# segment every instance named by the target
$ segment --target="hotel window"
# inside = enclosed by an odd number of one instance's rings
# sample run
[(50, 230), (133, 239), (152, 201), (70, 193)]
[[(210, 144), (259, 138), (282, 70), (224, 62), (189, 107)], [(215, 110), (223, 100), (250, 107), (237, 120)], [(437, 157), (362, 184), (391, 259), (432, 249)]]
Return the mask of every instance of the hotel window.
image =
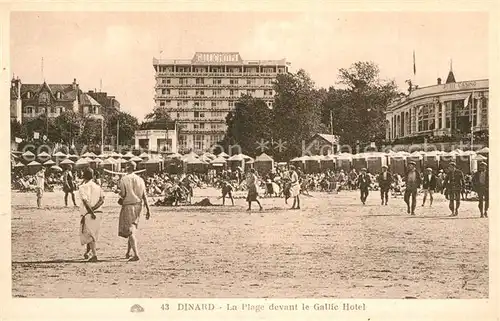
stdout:
[(218, 85), (222, 84), (222, 80), (220, 79), (213, 79), (213, 83), (214, 85)]
[(165, 84), (166, 83), (166, 79), (162, 78), (161, 81), (162, 84)]
[(205, 68), (195, 68), (195, 72), (196, 72), (200, 73), (205, 72)]
[(252, 96), (254, 95), (256, 91), (253, 89), (248, 89), (247, 91), (247, 95)]
[(185, 72), (185, 68), (183, 67), (178, 67), (177, 70), (177, 72)]
[(195, 111), (194, 113), (194, 117), (197, 118), (205, 118), (205, 114), (206, 113), (202, 112)]
[(237, 85), (238, 83), (238, 79), (230, 79), (230, 84), (233, 85)]
[(256, 81), (255, 79), (247, 79), (247, 85), (255, 85)]
[(171, 82), (171, 79), (167, 79), (166, 82), (168, 84), (172, 83)]
[(230, 96), (237, 96), (238, 94), (238, 90), (230, 90), (229, 93), (230, 91)]
[(194, 107), (203, 107), (205, 106), (205, 102), (203, 101), (195, 101), (193, 104)]
[(177, 101), (177, 107), (187, 107), (188, 104), (187, 101)]
[(57, 92), (56, 94), (56, 98), (59, 99), (63, 98), (62, 97), (62, 93), (61, 92)]
[(267, 85), (271, 85), (272, 83), (272, 79), (268, 78), (265, 78), (264, 80), (264, 84)]
[(159, 106), (161, 107), (165, 107), (165, 101), (160, 101)]
[(264, 96), (273, 96), (273, 90), (264, 90)]
[(220, 101), (215, 101), (217, 102), (212, 102), (211, 106), (213, 107), (211, 108), (218, 108), (222, 106), (222, 102)]
[(244, 71), (247, 73), (256, 73), (257, 71), (257, 69), (255, 68), (248, 68)]
[(179, 85), (187, 85), (188, 83), (188, 79), (186, 78), (180, 78), (179, 81)]
[(278, 72), (280, 73), (284, 73), (285, 71), (285, 69), (283, 68), (279, 68)]
[(188, 96), (188, 91), (186, 90), (179, 90), (179, 96)]
[(187, 139), (186, 135), (179, 135), (179, 144), (181, 148), (187, 148)]
[(234, 101), (231, 101), (229, 102), (228, 103), (229, 108), (234, 108)]
[(196, 83), (197, 85), (204, 84), (204, 78), (196, 78)]
[(442, 111), (442, 103), (438, 104), (437, 104), (436, 108), (438, 108), (438, 123), (436, 125), (436, 129), (441, 129), (442, 127), (443, 112)]
[(433, 130), (434, 128), (435, 116), (434, 109), (434, 105), (432, 104), (427, 104), (429, 105), (424, 105), (419, 107), (418, 112), (418, 131), (422, 131)]
[(488, 98), (483, 98), (481, 101), (481, 124), (478, 125), (482, 126), (488, 126)]
[(31, 92), (27, 92), (26, 94), (26, 98), (29, 99), (31, 99), (32, 95)]
[(204, 135), (194, 135), (194, 148), (197, 150), (202, 150), (203, 148)]
[(265, 73), (273, 73), (274, 71), (274, 69), (272, 68), (264, 68), (263, 71)]
[(209, 127), (213, 130), (217, 129), (217, 124), (211, 124), (211, 127)]
[(216, 89), (218, 90), (213, 90), (213, 96), (222, 96), (222, 90), (220, 89)]
[(197, 95), (195, 96), (204, 96), (204, 90), (196, 90), (195, 94)]

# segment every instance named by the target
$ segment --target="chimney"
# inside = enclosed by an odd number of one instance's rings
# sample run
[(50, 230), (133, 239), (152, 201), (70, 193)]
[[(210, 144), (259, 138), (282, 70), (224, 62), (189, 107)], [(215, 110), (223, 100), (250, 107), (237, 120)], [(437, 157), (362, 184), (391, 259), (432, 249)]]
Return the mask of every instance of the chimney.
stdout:
[(76, 83), (76, 79), (75, 77), (72, 84), (73, 90), (76, 90), (78, 86), (77, 81)]
[(437, 78), (437, 84), (440, 85), (441, 85), (442, 81), (442, 79), (441, 78)]

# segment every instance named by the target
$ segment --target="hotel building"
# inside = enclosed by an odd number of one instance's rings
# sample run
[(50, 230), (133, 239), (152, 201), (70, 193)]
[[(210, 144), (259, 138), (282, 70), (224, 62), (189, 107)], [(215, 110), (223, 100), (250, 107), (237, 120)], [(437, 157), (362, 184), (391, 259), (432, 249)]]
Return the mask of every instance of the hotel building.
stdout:
[(390, 105), (386, 112), (386, 139), (392, 142), (399, 139), (421, 136), (432, 136), (437, 137), (441, 136), (464, 135), (469, 134), (472, 130), (476, 133), (488, 130), (488, 124), (489, 84), (487, 79), (457, 82), (451, 69), (444, 84), (439, 77), (436, 85), (412, 88), (408, 96)]
[(235, 104), (242, 95), (248, 95), (263, 99), (271, 109), (274, 99), (273, 82), (278, 74), (288, 72), (289, 64), (285, 59), (279, 60), (243, 60), (239, 54), (235, 52), (224, 53), (204, 52), (197, 52), (192, 59), (159, 59), (153, 58), (153, 64), (155, 71), (155, 108), (166, 108), (170, 113), (171, 118), (176, 121), (179, 127), (178, 148), (180, 152), (188, 149), (205, 150), (222, 140), (226, 131), (226, 115), (234, 108)]

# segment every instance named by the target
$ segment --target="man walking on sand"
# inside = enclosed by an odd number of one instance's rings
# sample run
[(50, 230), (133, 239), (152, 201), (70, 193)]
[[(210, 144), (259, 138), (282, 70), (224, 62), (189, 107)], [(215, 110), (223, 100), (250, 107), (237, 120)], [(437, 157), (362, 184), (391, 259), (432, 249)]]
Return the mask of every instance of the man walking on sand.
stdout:
[(464, 184), (464, 176), (462, 171), (456, 168), (456, 162), (450, 162), (447, 175), (444, 184), (448, 192), (449, 202), (449, 208), (451, 212), (450, 217), (458, 216), (458, 210), (460, 206), (461, 194), (462, 189)]
[(420, 174), (416, 169), (416, 163), (411, 160), (408, 164), (408, 170), (404, 177), (405, 185), (404, 200), (407, 205), (407, 213), (415, 216), (416, 201), (417, 193), (421, 183), (421, 178)]
[(487, 164), (484, 162), (480, 162), (478, 171), (474, 174), (472, 182), (474, 191), (477, 193), (479, 201), (478, 205), (480, 212), (480, 217), (483, 218), (483, 217), (487, 218), (489, 214), (487, 214), (489, 206), (489, 177), (487, 169)]
[(381, 200), (381, 205), (388, 205), (388, 195), (392, 182), (392, 174), (387, 171), (388, 167), (384, 165), (382, 167), (382, 171), (379, 175), (378, 178), (378, 182), (380, 190)]
[[(150, 216), (150, 211), (146, 193), (146, 189), (144, 180), (134, 173), (136, 166), (135, 162), (131, 161), (127, 164), (127, 174), (121, 178), (119, 183), (120, 197), (119, 204), (122, 205), (119, 220), (119, 236), (128, 239), (128, 245), (126, 257), (130, 261), (138, 261), (139, 257), (137, 245), (137, 231), (141, 212), (144, 205), (146, 208), (146, 220), (149, 220)], [(133, 256), (130, 258), (130, 250), (133, 250)]]
[(362, 167), (361, 172), (361, 173), (358, 177), (358, 183), (357, 181), (360, 191), (360, 199), (363, 205), (365, 205), (365, 203), (369, 194), (369, 188), (371, 184), (371, 180), (368, 174), (367, 173), (367, 169)]
[(430, 206), (432, 206), (433, 200), (433, 194), (436, 189), (437, 185), (437, 178), (435, 174), (433, 173), (432, 168), (427, 168), (425, 173), (424, 173), (422, 186), (424, 191), (423, 201), (422, 206), (425, 206), (427, 195), (429, 195), (430, 202)]

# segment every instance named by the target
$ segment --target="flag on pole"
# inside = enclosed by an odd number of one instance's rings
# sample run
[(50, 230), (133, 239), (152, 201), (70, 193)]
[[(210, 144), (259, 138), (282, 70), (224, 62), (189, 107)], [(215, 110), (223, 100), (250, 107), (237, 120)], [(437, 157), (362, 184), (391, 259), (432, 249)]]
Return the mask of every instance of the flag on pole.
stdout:
[(413, 72), (415, 76), (416, 74), (416, 64), (415, 55), (415, 51), (413, 51)]
[(464, 103), (464, 107), (467, 107), (468, 106), (470, 101), (472, 97), (472, 94), (470, 94), (465, 98)]

